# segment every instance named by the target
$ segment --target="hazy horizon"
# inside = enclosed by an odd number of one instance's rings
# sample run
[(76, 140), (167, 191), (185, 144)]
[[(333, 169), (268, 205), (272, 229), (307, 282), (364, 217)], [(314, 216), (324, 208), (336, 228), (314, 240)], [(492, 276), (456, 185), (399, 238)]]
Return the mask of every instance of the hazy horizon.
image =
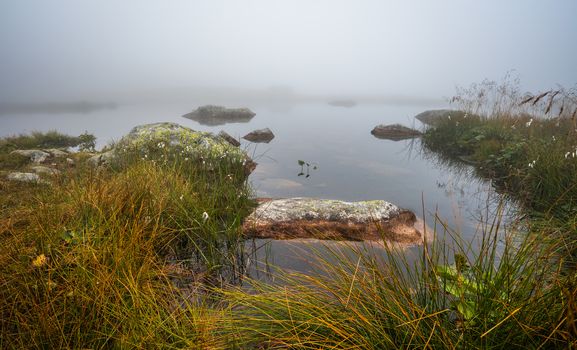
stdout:
[(233, 91), (240, 96), (245, 92), (268, 95), (272, 91), (285, 91), (297, 96), (352, 96), (408, 101), (438, 101), (453, 94), (456, 86), (464, 86), (487, 79), (500, 80), (510, 71), (520, 78), (522, 90), (535, 91), (548, 89), (560, 84), (571, 88), (577, 81), (574, 65), (577, 60), (577, 49), (575, 45), (577, 1), (496, 1), (470, 2), (456, 1), (274, 1), (88, 1), (57, 0), (48, 2), (7, 0), (0, 3), (0, 45), (3, 53), (0, 57), (0, 102), (83, 100), (112, 101), (176, 98), (179, 92), (182, 99), (203, 89), (210, 91)]

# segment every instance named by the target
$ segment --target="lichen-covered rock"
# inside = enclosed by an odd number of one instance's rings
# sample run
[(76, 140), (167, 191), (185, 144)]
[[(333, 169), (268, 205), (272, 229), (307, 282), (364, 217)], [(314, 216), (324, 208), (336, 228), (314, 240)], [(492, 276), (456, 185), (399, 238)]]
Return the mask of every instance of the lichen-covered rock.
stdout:
[(228, 123), (249, 122), (256, 114), (248, 108), (227, 108), (222, 106), (206, 105), (197, 108), (196, 110), (183, 116), (184, 117), (196, 121), (201, 124), (211, 126), (220, 125)]
[(243, 135), (243, 139), (256, 143), (269, 143), (275, 136), (269, 128), (263, 128), (265, 129), (261, 129), (255, 130), (251, 132), (244, 136)]
[(10, 153), (13, 154), (17, 154), (26, 157), (30, 158), (31, 161), (35, 163), (41, 163), (45, 161), (50, 155), (49, 153), (39, 150), (15, 150)]
[(415, 118), (424, 124), (431, 126), (436, 126), (444, 120), (450, 119), (452, 117), (463, 117), (467, 113), (463, 111), (444, 109), (438, 110), (429, 110), (421, 113), (415, 116)]
[(149, 159), (157, 161), (178, 160), (190, 162), (198, 162), (209, 167), (217, 167), (224, 162), (235, 165), (241, 165), (246, 175), (250, 174), (257, 165), (244, 151), (232, 145), (221, 137), (208, 132), (200, 132), (174, 123), (164, 122), (137, 126), (113, 146), (111, 158), (122, 159), (127, 155), (136, 155), (143, 159)]
[(45, 166), (38, 165), (40, 166), (35, 166), (31, 168), (36, 174), (57, 175), (61, 173), (60, 172), (59, 170)]
[(42, 182), (38, 174), (32, 173), (14, 172), (7, 174), (7, 179), (12, 181), (29, 182), (39, 183)]
[(407, 127), (399, 124), (394, 124), (392, 125), (379, 125), (374, 128), (371, 132), (372, 135), (378, 138), (382, 139), (386, 139), (396, 141), (418, 137), (422, 135), (420, 131), (413, 129)]
[[(95, 167), (106, 165), (109, 165), (116, 159), (117, 155), (115, 151), (114, 150), (110, 150), (105, 152), (94, 155), (86, 160), (91, 165)], [(74, 162), (72, 159), (72, 164), (73, 166)]]
[(417, 218), (411, 211), (403, 210), (388, 202), (381, 200), (354, 202), (305, 198), (290, 198), (265, 201), (258, 206), (254, 212), (249, 215), (243, 226), (245, 236), (249, 238), (264, 238), (281, 239), (308, 238), (363, 241), (361, 240), (385, 240), (404, 243), (422, 243), (422, 237), (419, 231), (413, 227)]
[(47, 152), (54, 157), (66, 157), (70, 154), (69, 153), (59, 149), (51, 148), (53, 149), (46, 149), (43, 151)]

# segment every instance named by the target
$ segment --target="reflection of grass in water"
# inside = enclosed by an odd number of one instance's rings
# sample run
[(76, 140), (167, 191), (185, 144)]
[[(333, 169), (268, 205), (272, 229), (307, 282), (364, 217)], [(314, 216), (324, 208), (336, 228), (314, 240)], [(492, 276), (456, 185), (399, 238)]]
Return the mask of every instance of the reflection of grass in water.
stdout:
[(253, 293), (249, 294), (239, 291), (228, 292), (229, 297), (236, 300), (236, 329), (246, 336), (245, 343), (265, 343), (272, 347), (311, 348), (481, 348), (512, 346), (523, 348), (569, 346), (573, 330), (568, 317), (574, 316), (575, 290), (571, 289), (574, 278), (558, 274), (558, 261), (551, 255), (557, 247), (556, 242), (544, 242), (528, 236), (521, 242), (513, 242), (514, 234), (507, 237), (502, 254), (498, 254), (498, 228), (501, 223), (498, 217), (486, 222), (482, 234), (480, 251), (471, 255), (468, 245), (439, 224), (434, 234), (439, 234), (435, 244), (422, 250), (421, 258), (412, 263), (408, 261), (405, 252), (388, 247), (385, 255), (379, 255), (366, 246), (351, 247), (352, 255), (343, 250), (327, 248), (323, 253), (317, 252), (319, 274), (286, 273), (282, 283), (273, 285), (257, 282), (252, 283)]

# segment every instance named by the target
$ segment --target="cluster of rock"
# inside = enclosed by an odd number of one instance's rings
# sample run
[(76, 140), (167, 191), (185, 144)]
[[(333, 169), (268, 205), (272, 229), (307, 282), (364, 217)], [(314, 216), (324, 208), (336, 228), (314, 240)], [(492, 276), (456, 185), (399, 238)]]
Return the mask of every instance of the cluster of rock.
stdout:
[[(222, 106), (206, 105), (197, 108), (197, 109), (187, 114), (183, 115), (183, 117), (196, 121), (202, 125), (214, 126), (229, 123), (247, 123), (257, 114), (247, 108), (229, 108)], [(269, 143), (275, 136), (269, 128), (255, 130), (243, 136), (245, 140), (256, 143)], [(240, 142), (236, 139), (224, 131), (221, 131), (218, 135), (224, 138), (230, 143), (235, 146), (240, 146)]]
[[(292, 239), (299, 238), (307, 238), (362, 241), (367, 240), (384, 240), (408, 244), (418, 244), (423, 242), (423, 234), (415, 227), (416, 219), (414, 214), (385, 201), (348, 202), (306, 198), (291, 198), (262, 201), (243, 224), (243, 232), (246, 238)], [(134, 128), (117, 142), (107, 147), (106, 151), (93, 156), (87, 161), (95, 166), (113, 163), (127, 153), (136, 154), (144, 159), (163, 150), (188, 160), (219, 161), (225, 160), (241, 163), (247, 176), (255, 169), (256, 164), (240, 147), (240, 142), (223, 130), (217, 135), (211, 133), (196, 131), (178, 124), (165, 122), (141, 125)], [(60, 173), (57, 169), (42, 164), (56, 157), (65, 157), (68, 164), (74, 164), (67, 151), (55, 149), (38, 150), (18, 150), (11, 152), (27, 158), (35, 165), (29, 167), (32, 172), (13, 172), (8, 174), (7, 178), (14, 181), (43, 182), (42, 176), (53, 176)], [(208, 125), (218, 125), (233, 120), (237, 122), (246, 122), (256, 115), (246, 108), (229, 109), (217, 106), (204, 106), (184, 116)], [(392, 140), (400, 140), (422, 136), (421, 132), (398, 124), (376, 126), (371, 132), (375, 137)], [(459, 111), (439, 110), (423, 112), (415, 117), (426, 125), (433, 125)], [(268, 128), (253, 131), (242, 138), (252, 142), (270, 142), (274, 137), (272, 131)]]
[(57, 164), (52, 161), (56, 158), (66, 158), (66, 164), (70, 165), (74, 165), (74, 159), (70, 158), (71, 154), (69, 152), (59, 149), (40, 149), (18, 150), (11, 151), (11, 154), (28, 158), (32, 165), (28, 166), (29, 171), (21, 172), (9, 172), (6, 177), (9, 180), (23, 182), (43, 183), (47, 182), (40, 175), (54, 176), (60, 174), (60, 171), (53, 167)]

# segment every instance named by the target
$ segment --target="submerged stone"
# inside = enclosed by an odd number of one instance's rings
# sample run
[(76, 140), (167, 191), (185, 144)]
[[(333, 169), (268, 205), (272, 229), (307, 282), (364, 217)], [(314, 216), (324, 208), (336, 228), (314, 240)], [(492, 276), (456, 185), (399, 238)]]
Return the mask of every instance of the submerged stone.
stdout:
[(210, 126), (221, 125), (228, 123), (249, 122), (256, 114), (248, 108), (227, 108), (222, 106), (206, 105), (197, 108), (196, 110), (187, 114), (183, 115), (183, 117), (196, 121), (201, 124)]
[(412, 212), (401, 209), (391, 203), (381, 200), (353, 202), (307, 198), (292, 198), (271, 200), (262, 202), (246, 220), (243, 226), (244, 233), (247, 238), (262, 238), (283, 239), (308, 238), (361, 241), (366, 240), (384, 240), (402, 243), (419, 243), (423, 240), (421, 234), (414, 226), (416, 218)]
[(387, 139), (391, 140), (396, 141), (418, 137), (422, 135), (420, 131), (413, 129), (407, 127), (399, 124), (387, 125), (382, 125), (382, 124), (375, 127), (371, 132), (372, 135), (378, 138), (383, 139)]

